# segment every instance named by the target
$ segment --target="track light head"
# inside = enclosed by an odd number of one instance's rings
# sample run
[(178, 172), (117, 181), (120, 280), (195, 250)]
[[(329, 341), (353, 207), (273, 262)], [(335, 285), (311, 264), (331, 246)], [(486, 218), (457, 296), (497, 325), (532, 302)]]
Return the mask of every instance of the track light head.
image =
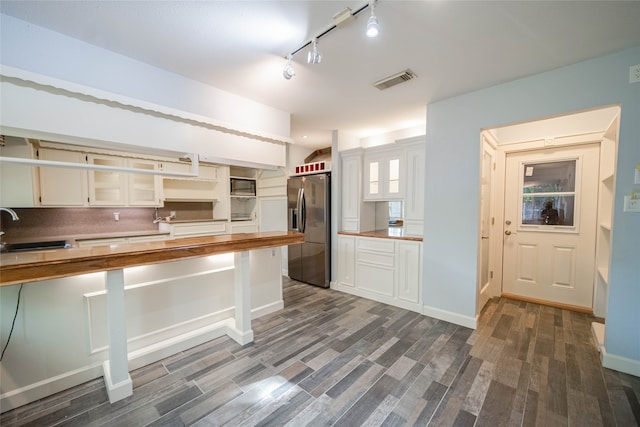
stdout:
[(378, 19), (375, 15), (375, 2), (371, 2), (369, 6), (371, 10), (371, 15), (367, 21), (366, 34), (369, 38), (377, 37), (379, 33), (379, 24)]
[(322, 57), (317, 48), (317, 40), (315, 37), (312, 42), (312, 48), (308, 53), (308, 57), (307, 59), (309, 64), (319, 64), (321, 61)]
[(292, 55), (288, 55), (287, 59), (287, 63), (285, 66), (283, 70), (283, 75), (286, 80), (290, 80), (295, 74), (295, 72), (291, 63), (292, 59)]

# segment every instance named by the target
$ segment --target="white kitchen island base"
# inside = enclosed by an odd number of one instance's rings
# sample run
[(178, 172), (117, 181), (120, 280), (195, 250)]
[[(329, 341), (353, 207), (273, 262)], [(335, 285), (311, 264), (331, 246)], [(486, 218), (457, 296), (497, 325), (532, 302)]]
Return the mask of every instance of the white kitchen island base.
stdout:
[[(23, 287), (15, 329), (0, 368), (0, 408), (3, 412), (97, 378), (104, 377), (110, 401), (114, 402), (131, 395), (132, 384), (129, 372), (225, 335), (242, 345), (252, 342), (251, 319), (282, 309), (281, 245), (286, 243), (268, 233), (256, 233), (243, 236), (215, 237), (247, 245), (239, 250), (215, 254), (199, 254), (194, 257), (174, 259), (157, 263), (148, 257), (146, 250), (158, 247), (179, 245), (191, 254), (198, 249), (200, 240), (144, 243), (140, 252), (143, 262), (130, 267), (106, 268), (99, 272), (100, 266), (113, 261), (102, 255), (110, 248), (62, 249), (64, 256), (87, 261), (87, 272), (38, 280), (10, 281), (7, 271), (13, 262), (19, 264), (26, 274), (32, 274), (34, 264), (28, 263), (38, 256), (47, 264), (65, 265), (53, 259), (57, 251), (31, 255), (2, 255), (0, 296), (3, 336), (7, 332), (16, 309), (18, 291)], [(111, 247), (111, 252), (122, 253), (124, 249), (120, 245)], [(265, 240), (269, 247), (260, 247), (260, 242)], [(45, 273), (52, 270), (42, 267)]]

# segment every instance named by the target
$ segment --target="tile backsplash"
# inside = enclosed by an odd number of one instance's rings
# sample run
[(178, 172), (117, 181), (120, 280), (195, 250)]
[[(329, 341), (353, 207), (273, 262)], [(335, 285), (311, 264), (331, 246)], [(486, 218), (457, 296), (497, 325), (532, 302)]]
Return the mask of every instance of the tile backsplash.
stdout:
[[(155, 208), (129, 207), (117, 207), (113, 208), (17, 208), (13, 210), (19, 215), (19, 221), (12, 221), (10, 215), (4, 211), (0, 213), (0, 229), (6, 233), (1, 240), (7, 241), (56, 236), (73, 239), (77, 236), (136, 231), (158, 231), (158, 224), (153, 223), (155, 216)], [(175, 211), (178, 220), (212, 220), (212, 210), (211, 203), (166, 203), (164, 207), (158, 209), (158, 216), (163, 217), (169, 216), (170, 212)], [(117, 211), (120, 220), (115, 221), (114, 216)]]

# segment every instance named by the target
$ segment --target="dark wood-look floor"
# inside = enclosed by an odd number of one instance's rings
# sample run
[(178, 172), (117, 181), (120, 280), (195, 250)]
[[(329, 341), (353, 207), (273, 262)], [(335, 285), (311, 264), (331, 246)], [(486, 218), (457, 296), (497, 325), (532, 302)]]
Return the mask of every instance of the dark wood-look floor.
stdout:
[(458, 426), (600, 426), (632, 426), (640, 424), (640, 378), (602, 368), (591, 338), (589, 315), (506, 299), (491, 300), (483, 312), (477, 331), (350, 295), (285, 280), (285, 309), (254, 321), (255, 343), (242, 347), (225, 336), (132, 372), (134, 395), (114, 404), (109, 404), (101, 378), (2, 414), (0, 425), (131, 426), (233, 425), (238, 426), (390, 426), (413, 425)]

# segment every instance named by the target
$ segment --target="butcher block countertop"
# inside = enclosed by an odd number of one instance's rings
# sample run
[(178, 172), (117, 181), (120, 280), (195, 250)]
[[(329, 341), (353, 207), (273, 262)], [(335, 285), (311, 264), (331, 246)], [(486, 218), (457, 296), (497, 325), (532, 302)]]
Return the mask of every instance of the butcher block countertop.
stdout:
[(385, 229), (369, 231), (361, 232), (351, 232), (341, 231), (337, 234), (348, 235), (366, 237), (383, 238), (403, 240), (418, 241), (422, 242), (423, 238), (420, 236), (408, 236), (404, 234), (404, 229), (401, 227), (390, 227)]
[(205, 256), (303, 243), (304, 237), (303, 233), (287, 232), (258, 232), (186, 238), (153, 242), (130, 243), (106, 246), (84, 247), (15, 253), (1, 253), (0, 258), (0, 286), (4, 286), (103, 271)]

